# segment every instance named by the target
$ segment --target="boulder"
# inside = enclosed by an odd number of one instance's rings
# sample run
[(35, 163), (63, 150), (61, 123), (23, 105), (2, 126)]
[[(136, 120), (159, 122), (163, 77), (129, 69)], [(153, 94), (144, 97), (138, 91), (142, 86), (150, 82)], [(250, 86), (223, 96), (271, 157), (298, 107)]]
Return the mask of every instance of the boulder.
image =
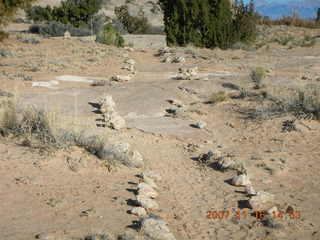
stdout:
[(135, 60), (133, 59), (126, 59), (124, 62), (125, 64), (134, 65), (136, 64)]
[(149, 198), (153, 198), (153, 199), (157, 197), (158, 197), (159, 194), (149, 185), (146, 183), (140, 183), (138, 186), (138, 195), (145, 196)]
[(111, 113), (105, 113), (104, 115), (104, 119), (106, 123), (107, 126), (111, 128), (116, 130), (120, 130), (124, 128), (126, 128), (126, 122), (117, 112), (113, 112)]
[(85, 237), (86, 240), (115, 240), (115, 237), (112, 235), (108, 233), (101, 233), (97, 234), (93, 234)]
[(71, 35), (69, 31), (66, 31), (64, 34), (64, 39), (71, 39)]
[(114, 75), (116, 76), (112, 76), (111, 79), (112, 81), (123, 82), (127, 82), (132, 80), (132, 76), (128, 75)]
[(252, 185), (247, 185), (246, 188), (246, 194), (249, 195), (256, 195), (257, 193), (253, 187)]
[(138, 240), (140, 239), (136, 232), (137, 231), (131, 230), (126, 230), (125, 232), (119, 235), (118, 236), (118, 240)]
[(174, 50), (169, 48), (170, 47), (162, 47), (164, 48), (160, 48), (156, 54), (156, 56), (168, 56), (174, 53)]
[(249, 177), (245, 174), (241, 174), (239, 175), (238, 175), (232, 178), (231, 183), (232, 185), (237, 186), (244, 186), (251, 185), (251, 183)]
[(137, 168), (142, 168), (144, 167), (144, 163), (142, 155), (138, 152), (136, 151), (132, 151), (129, 144), (105, 144), (97, 153), (97, 155), (100, 159), (123, 164), (124, 165), (128, 167)]
[(115, 111), (115, 107), (116, 105), (111, 95), (105, 95), (105, 96), (99, 99), (98, 102), (100, 110), (103, 113), (109, 112), (113, 112)]
[(161, 60), (162, 63), (172, 63), (173, 59), (171, 56), (166, 56), (168, 57), (165, 57), (162, 59)]
[(144, 176), (143, 179), (144, 182), (152, 187), (152, 188), (157, 189), (158, 189), (158, 187), (154, 180), (151, 178), (147, 176)]
[(137, 207), (133, 208), (130, 212), (132, 212), (130, 213), (139, 217), (146, 216), (147, 214), (146, 210), (142, 207)]
[(172, 63), (184, 63), (186, 61), (185, 58), (180, 56), (181, 57), (175, 57), (172, 61)]
[(168, 227), (166, 222), (159, 217), (158, 216), (150, 215), (152, 216), (142, 217), (141, 220), (141, 231), (145, 240), (174, 240), (176, 239)]
[(146, 171), (142, 173), (141, 176), (142, 178), (147, 177), (151, 178), (156, 181), (158, 182), (162, 180), (162, 179), (161, 175), (153, 171)]
[(159, 206), (157, 202), (153, 200), (146, 196), (142, 195), (138, 195), (137, 197), (137, 201), (141, 207), (142, 207), (148, 210), (158, 210), (159, 208)]
[(273, 205), (274, 207), (274, 195), (263, 191), (259, 191), (254, 197), (253, 195), (249, 201), (249, 204), (252, 209), (259, 210), (259, 211), (264, 210), (269, 208)]
[(200, 120), (201, 121), (196, 122), (194, 125), (194, 127), (201, 129), (204, 129), (207, 125), (205, 122)]

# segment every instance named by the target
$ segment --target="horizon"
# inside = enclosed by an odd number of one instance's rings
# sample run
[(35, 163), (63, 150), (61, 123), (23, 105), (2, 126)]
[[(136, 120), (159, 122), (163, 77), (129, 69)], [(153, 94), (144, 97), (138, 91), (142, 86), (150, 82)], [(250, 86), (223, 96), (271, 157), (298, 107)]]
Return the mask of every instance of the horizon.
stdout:
[[(292, 15), (293, 11), (297, 12), (301, 18), (306, 19), (314, 19), (317, 13), (317, 9), (320, 8), (320, 0), (254, 0), (255, 8), (258, 13), (264, 16), (270, 17), (272, 19), (279, 19), (279, 18)], [(250, 0), (243, 0), (246, 4), (250, 2)]]

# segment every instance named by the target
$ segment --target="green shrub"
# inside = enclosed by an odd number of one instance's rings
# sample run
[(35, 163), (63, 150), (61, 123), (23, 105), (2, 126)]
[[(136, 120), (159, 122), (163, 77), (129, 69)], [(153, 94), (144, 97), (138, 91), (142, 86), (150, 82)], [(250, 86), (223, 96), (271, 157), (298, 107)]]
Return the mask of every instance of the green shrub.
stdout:
[(230, 0), (218, 0), (214, 1), (206, 0), (179, 0), (175, 1), (167, 0), (160, 0), (160, 4), (164, 14), (165, 32), (167, 36), (167, 41), (168, 45), (174, 45), (185, 46), (189, 44), (199, 47), (213, 48), (218, 47), (225, 49), (230, 47), (237, 42), (250, 42), (254, 40), (256, 36), (256, 29), (254, 7), (252, 1), (248, 6), (241, 2), (236, 1), (231, 11)]
[(60, 22), (64, 24), (70, 24), (76, 27), (81, 28), (90, 28), (91, 22), (94, 18), (95, 14), (100, 10), (102, 4), (102, 0), (66, 0), (61, 2), (61, 6), (57, 7), (53, 7), (53, 8), (49, 6), (45, 7), (35, 6), (28, 9), (26, 11), (28, 19), (35, 21), (53, 21)]
[(141, 8), (138, 16), (131, 16), (129, 13), (128, 7), (127, 5), (123, 5), (115, 8), (115, 13), (118, 19), (123, 25), (130, 34), (146, 34), (150, 28), (150, 26), (147, 19), (144, 14), (143, 10)]
[(120, 34), (111, 24), (107, 24), (106, 26), (105, 24), (103, 31), (101, 31), (97, 36), (96, 42), (97, 40), (97, 42), (109, 45), (114, 45), (118, 47), (123, 47), (124, 45), (124, 40)]

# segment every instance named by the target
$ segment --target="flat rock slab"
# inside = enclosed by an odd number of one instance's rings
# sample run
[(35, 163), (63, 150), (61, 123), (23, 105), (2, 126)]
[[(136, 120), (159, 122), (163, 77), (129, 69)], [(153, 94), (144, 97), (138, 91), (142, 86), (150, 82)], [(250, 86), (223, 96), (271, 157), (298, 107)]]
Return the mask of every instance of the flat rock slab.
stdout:
[(196, 129), (191, 127), (192, 122), (190, 121), (180, 119), (165, 117), (159, 117), (157, 118), (151, 118), (133, 119), (127, 120), (128, 127), (140, 129), (140, 130), (151, 133), (168, 135), (186, 137), (191, 137), (195, 136), (200, 137), (200, 136), (205, 137), (210, 135), (204, 130)]
[(89, 79), (91, 78), (85, 77), (76, 76), (68, 75), (62, 75), (64, 76), (60, 76), (56, 77), (57, 82), (58, 81), (75, 82), (92, 83), (93, 83), (93, 80)]

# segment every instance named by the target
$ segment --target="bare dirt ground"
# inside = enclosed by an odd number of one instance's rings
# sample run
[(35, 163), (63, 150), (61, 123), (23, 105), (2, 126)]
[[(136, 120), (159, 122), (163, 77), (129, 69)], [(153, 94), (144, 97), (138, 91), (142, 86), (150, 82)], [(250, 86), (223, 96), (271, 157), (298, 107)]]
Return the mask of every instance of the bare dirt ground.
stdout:
[[(186, 57), (186, 63), (161, 63), (159, 57), (155, 57), (156, 49), (137, 49), (133, 52), (93, 43), (87, 43), (75, 40), (51, 39), (41, 39), (39, 44), (22, 43), (17, 38), (18, 34), (14, 34), (0, 46), (12, 53), (0, 59), (0, 89), (16, 94), (21, 104), (34, 104), (49, 111), (57, 112), (64, 126), (82, 129), (105, 136), (111, 141), (128, 142), (144, 156), (146, 168), (159, 173), (163, 177), (159, 187), (159, 210), (153, 212), (164, 218), (177, 239), (219, 239), (223, 240), (236, 239), (320, 239), (320, 175), (320, 123), (314, 120), (298, 120), (299, 131), (282, 132), (282, 121), (293, 119), (293, 115), (258, 122), (247, 119), (242, 110), (247, 107), (257, 106), (258, 102), (248, 99), (230, 99), (222, 103), (208, 104), (209, 97), (215, 92), (224, 91), (228, 94), (235, 94), (235, 90), (226, 87), (230, 82), (250, 89), (249, 72), (257, 65), (269, 70), (265, 83), (266, 91), (275, 92), (288, 87), (301, 87), (311, 83), (320, 85), (320, 43), (310, 47), (298, 47), (290, 48), (273, 43), (254, 51), (232, 50), (177, 49), (177, 55)], [(134, 195), (132, 191), (139, 180), (135, 175), (142, 171), (118, 166), (109, 171), (97, 158), (76, 147), (50, 154), (25, 147), (14, 138), (0, 138), (0, 235), (3, 240), (30, 240), (40, 233), (52, 233), (66, 237), (82, 237), (88, 234), (102, 231), (119, 234), (136, 221), (136, 217), (128, 213)], [(289, 206), (302, 214), (295, 220), (287, 216), (276, 220), (282, 225), (278, 228), (264, 227), (256, 217), (244, 214), (251, 211), (242, 204), (247, 198), (242, 187), (231, 186), (227, 181), (235, 175), (234, 171), (220, 172), (213, 168), (200, 166), (194, 159), (204, 152), (217, 150), (246, 165), (255, 189), (275, 194), (277, 208), (284, 210)], [(112, 95), (117, 105), (117, 111), (127, 120), (128, 128), (120, 131), (97, 127), (97, 115), (90, 104), (105, 93)], [(94, 87), (88, 82), (60, 82), (52, 88), (32, 87), (32, 82), (48, 82), (65, 75), (88, 77), (87, 80), (100, 79), (108, 80), (106, 86)], [(126, 57), (135, 58), (137, 71), (132, 81), (123, 83), (109, 82), (110, 75), (127, 73), (121, 68)], [(201, 74), (211, 74), (208, 78), (186, 81), (172, 79), (179, 67), (198, 66)], [(167, 100), (176, 98), (189, 107), (187, 111), (174, 117), (168, 116), (166, 110), (173, 107)], [(233, 213), (226, 219), (207, 219), (207, 212), (212, 210), (228, 210)], [(78, 171), (73, 171), (68, 163), (69, 158), (81, 159), (84, 163)], [(315, 30), (288, 29), (298, 35), (302, 31), (315, 36), (320, 34)], [(208, 124), (203, 130), (190, 126), (200, 120)], [(241, 210), (243, 214), (239, 220), (234, 217), (237, 210)], [(284, 170), (278, 168), (280, 163)]]

